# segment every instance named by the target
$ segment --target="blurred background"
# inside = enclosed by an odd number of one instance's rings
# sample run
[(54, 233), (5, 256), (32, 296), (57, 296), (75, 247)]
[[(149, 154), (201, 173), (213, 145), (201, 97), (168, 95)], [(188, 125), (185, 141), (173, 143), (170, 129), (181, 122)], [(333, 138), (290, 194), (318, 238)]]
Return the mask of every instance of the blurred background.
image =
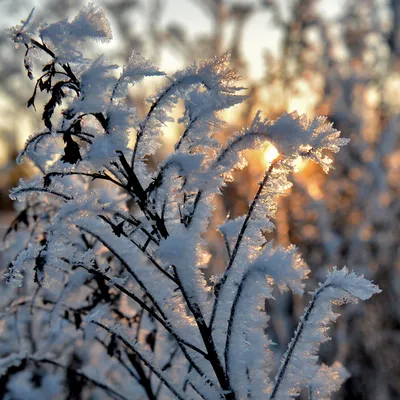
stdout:
[[(332, 340), (322, 347), (321, 361), (330, 364), (338, 359), (353, 374), (336, 397), (346, 399), (400, 399), (400, 73), (400, 0), (103, 0), (95, 2), (104, 8), (113, 28), (114, 40), (110, 45), (93, 46), (93, 54), (105, 53), (108, 59), (124, 64), (134, 48), (169, 74), (192, 63), (230, 50), (233, 64), (240, 72), (249, 97), (247, 102), (228, 111), (226, 117), (230, 125), (220, 136), (225, 138), (251, 120), (259, 108), (272, 120), (285, 111), (327, 116), (350, 142), (335, 158), (335, 170), (328, 175), (311, 163), (297, 165), (299, 172), (292, 176), (293, 185), (289, 195), (282, 199), (276, 218), (276, 240), (283, 245), (293, 243), (299, 247), (316, 280), (323, 278), (328, 267), (345, 265), (379, 284), (383, 292), (362, 306), (348, 307), (336, 325)], [(85, 2), (80, 0), (55, 1), (0, 0), (1, 13), (0, 20), (0, 224), (4, 227), (13, 217), (13, 206), (7, 195), (19, 178), (32, 176), (35, 172), (28, 163), (17, 167), (15, 158), (28, 136), (40, 128), (41, 112), (25, 108), (34, 86), (25, 76), (21, 53), (16, 51), (3, 30), (27, 17), (33, 6), (37, 20), (50, 22), (73, 16)], [(219, 200), (221, 213), (229, 213), (233, 217), (242, 214), (253, 196), (265, 165), (277, 155), (271, 146), (263, 152), (248, 154), (249, 166), (237, 174), (235, 183), (228, 186)], [(290, 338), (297, 318), (304, 308), (304, 301), (286, 294), (267, 306), (272, 316), (270, 334), (282, 352)], [(144, 112), (144, 100), (161, 81), (143, 83), (132, 95), (131, 101)], [(163, 151), (169, 151), (180, 128), (178, 123), (166, 126)], [(211, 241), (212, 258), (210, 268), (221, 270), (218, 240)], [(212, 225), (218, 225), (219, 217), (217, 212)], [(308, 285), (315, 287), (315, 280)]]

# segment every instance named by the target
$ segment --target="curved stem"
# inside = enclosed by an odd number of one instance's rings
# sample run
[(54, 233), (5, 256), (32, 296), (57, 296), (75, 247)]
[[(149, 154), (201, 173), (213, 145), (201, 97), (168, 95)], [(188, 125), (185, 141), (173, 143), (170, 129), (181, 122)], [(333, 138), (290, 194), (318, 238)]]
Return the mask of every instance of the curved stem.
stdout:
[(147, 124), (151, 117), (153, 113), (160, 104), (162, 100), (166, 97), (178, 87), (181, 85), (203, 84), (208, 90), (208, 87), (200, 76), (194, 74), (192, 75), (186, 76), (182, 79), (178, 80), (174, 82), (164, 90), (161, 94), (152, 104), (144, 120), (140, 125), (139, 131), (137, 133), (136, 140), (133, 151), (131, 162), (131, 168), (134, 169), (134, 165), (139, 144), (143, 136), (146, 129)]
[(267, 170), (255, 196), (250, 206), (247, 214), (240, 231), (233, 250), (228, 262), (228, 264), (221, 279), (218, 283), (216, 287), (215, 293), (215, 297), (210, 321), (210, 326), (211, 330), (214, 322), (218, 305), (219, 296), (224, 285), (228, 277), (229, 272), (232, 267), (239, 250), (240, 245), (243, 239), (251, 217), (256, 205), (267, 182), (270, 176), (273, 169), (277, 163), (279, 159), (275, 159), (271, 164)]
[[(210, 384), (210, 386), (215, 386), (214, 384), (206, 375), (194, 361), (188, 352), (185, 346), (189, 347), (195, 350), (202, 355), (205, 359), (209, 360), (209, 355), (200, 349), (193, 345), (189, 344), (176, 333), (171, 324), (167, 316), (154, 298), (143, 283), (137, 276), (130, 266), (126, 263), (118, 253), (101, 238), (97, 235), (85, 228), (78, 225), (76, 226), (99, 240), (104, 246), (108, 248), (127, 270), (129, 272), (139, 285), (160, 314), (162, 319), (164, 320), (162, 324), (175, 339), (180, 347), (184, 355), (190, 364), (191, 364), (198, 374)], [(114, 286), (117, 287), (115, 283)]]
[(22, 188), (12, 192), (12, 195), (18, 195), (19, 193), (30, 192), (40, 192), (49, 193), (62, 198), (65, 200), (71, 200), (74, 198), (71, 196), (69, 196), (59, 192), (56, 192), (56, 191), (44, 188), (26, 187), (27, 188)]
[(276, 395), (283, 380), (296, 346), (299, 341), (305, 325), (309, 319), (310, 315), (314, 308), (319, 295), (324, 290), (329, 287), (334, 286), (333, 284), (328, 284), (320, 287), (313, 295), (310, 304), (304, 314), (299, 323), (294, 336), (290, 343), (287, 351), (284, 356), (284, 359), (276, 377), (274, 385), (269, 399), (271, 400), (275, 399)]
[(236, 314), (237, 306), (245, 284), (247, 280), (251, 273), (249, 270), (244, 276), (237, 290), (233, 303), (228, 323), (226, 342), (224, 353), (225, 365), (227, 377), (229, 383), (229, 376), (230, 368), (229, 361), (229, 356), (231, 344), (231, 340), (233, 327)]
[(175, 146), (175, 151), (179, 150), (180, 147), (183, 142), (183, 141), (187, 136), (192, 125), (196, 122), (199, 117), (195, 117), (192, 121), (191, 119), (188, 125), (178, 141)]
[[(154, 298), (149, 292), (143, 283), (132, 270), (128, 264), (118, 255), (118, 253), (101, 238), (97, 235), (84, 227), (77, 225), (78, 228), (94, 237), (113, 253), (136, 281), (149, 299), (150, 299), (160, 315), (156, 313), (143, 301), (134, 294), (117, 283), (113, 282), (113, 285), (122, 292), (139, 304), (139, 306), (148, 312), (153, 317), (175, 338), (180, 345), (184, 345), (194, 350), (206, 358), (208, 358), (207, 354), (196, 346), (188, 342), (175, 333), (169, 322), (167, 317)], [(83, 268), (92, 273), (99, 275), (108, 282), (113, 279), (97, 270), (79, 265)]]
[(176, 81), (167, 88), (158, 98), (151, 106), (144, 120), (140, 125), (139, 131), (137, 132), (136, 139), (132, 155), (131, 164), (131, 168), (134, 169), (134, 165), (137, 152), (139, 144), (143, 136), (148, 122), (152, 115), (152, 114), (157, 107), (163, 99), (178, 85), (179, 81)]
[(110, 387), (102, 383), (95, 379), (91, 378), (82, 372), (53, 360), (46, 358), (38, 358), (31, 356), (25, 357), (25, 359), (34, 363), (43, 363), (52, 365), (56, 367), (61, 368), (69, 372), (71, 372), (75, 375), (80, 377), (97, 387), (100, 388), (111, 396), (116, 399), (125, 400), (129, 400), (128, 398), (121, 394), (116, 391)]
[(105, 325), (101, 323), (96, 321), (92, 321), (92, 323), (104, 329), (110, 333), (113, 334), (127, 346), (131, 351), (135, 353), (140, 360), (153, 372), (176, 397), (179, 400), (185, 400), (177, 390), (170, 384), (168, 379), (166, 379), (162, 373), (156, 368), (154, 366), (150, 361), (146, 359), (142, 353), (138, 351), (135, 347), (118, 332), (116, 332)]
[[(19, 158), (23, 157), (27, 152), (30, 146), (34, 143), (34, 151), (36, 151), (36, 146), (38, 145), (39, 141), (43, 139), (44, 136), (52, 136), (54, 133), (63, 135), (67, 132), (65, 131), (59, 130), (61, 131), (49, 132), (51, 131), (45, 132), (43, 132), (39, 133), (32, 137), (27, 140), (20, 154)], [(88, 143), (92, 143), (90, 139), (83, 137), (86, 136), (92, 137), (94, 136), (90, 134), (85, 132), (77, 133), (73, 132), (69, 132), (70, 135), (73, 136), (77, 137), (82, 140)]]
[[(230, 152), (235, 151), (235, 147), (241, 143), (242, 141), (246, 140), (250, 137), (254, 137), (260, 139), (262, 139), (268, 142), (268, 138), (266, 133), (262, 132), (252, 131), (253, 132), (248, 132), (244, 135), (238, 136), (229, 144), (222, 150), (217, 158), (210, 168), (210, 171), (214, 171), (218, 166)], [(186, 218), (186, 226), (190, 225), (190, 224), (193, 219), (196, 209), (196, 208), (199, 203), (201, 199), (204, 191), (200, 189), (197, 194), (194, 202), (192, 211)], [(245, 151), (244, 147), (238, 151)], [(276, 163), (276, 159), (271, 165)], [(251, 148), (249, 145), (246, 149)]]
[[(158, 270), (170, 280), (177, 285), (177, 283), (176, 279), (157, 262), (151, 254), (147, 251), (146, 247), (141, 245), (134, 240), (129, 237), (131, 236), (127, 234), (121, 229), (120, 235), (121, 234), (129, 240), (144, 254), (145, 254), (148, 259), (154, 266), (157, 270)], [(109, 219), (101, 215), (99, 215), (100, 218), (107, 223), (114, 229), (116, 229), (118, 225), (113, 224)], [(150, 234), (143, 228), (142, 230), (148, 237), (148, 241), (152, 240), (152, 238)], [(154, 241), (158, 244), (155, 240)]]
[(174, 266), (175, 275), (183, 296), (188, 307), (194, 317), (208, 354), (208, 358), (214, 371), (219, 383), (224, 391), (228, 392), (224, 398), (233, 400), (235, 397), (228, 384), (228, 380), (219, 357), (212, 337), (211, 330), (207, 325), (205, 321), (199, 305), (195, 302), (191, 301), (182, 284), (175, 267)]
[(90, 173), (75, 171), (70, 172), (66, 171), (67, 172), (51, 172), (47, 174), (42, 178), (45, 180), (51, 178), (54, 176), (71, 176), (76, 175), (81, 176), (90, 177), (93, 179), (91, 180), (100, 179), (109, 181), (122, 188), (126, 190), (126, 186), (104, 173), (105, 174), (95, 173)]

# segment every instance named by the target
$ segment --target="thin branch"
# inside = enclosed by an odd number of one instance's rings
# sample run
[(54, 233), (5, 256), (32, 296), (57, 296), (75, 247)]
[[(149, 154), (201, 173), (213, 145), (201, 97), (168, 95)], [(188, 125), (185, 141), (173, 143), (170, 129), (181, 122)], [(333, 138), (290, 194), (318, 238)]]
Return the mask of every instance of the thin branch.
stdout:
[(188, 84), (190, 85), (195, 84), (203, 84), (208, 90), (208, 87), (199, 75), (195, 74), (193, 75), (186, 76), (182, 79), (178, 80), (174, 82), (163, 91), (160, 95), (152, 104), (144, 120), (140, 125), (139, 131), (137, 132), (136, 139), (132, 155), (131, 166), (132, 170), (134, 169), (134, 165), (139, 144), (144, 134), (147, 124), (156, 108), (157, 108), (162, 100), (174, 90), (181, 85)]
[[(24, 156), (27, 152), (30, 146), (33, 144), (35, 145), (34, 150), (35, 152), (38, 142), (41, 140), (46, 136), (52, 136), (53, 134), (64, 135), (67, 131), (63, 131), (59, 130), (61, 131), (49, 132), (51, 131), (41, 132), (32, 137), (27, 140), (22, 151), (21, 152), (20, 157)], [(71, 136), (74, 136), (89, 143), (91, 143), (90, 139), (88, 139), (81, 136), (89, 136), (93, 137), (93, 135), (86, 133), (81, 132), (79, 133), (72, 132), (68, 132)]]
[[(160, 315), (156, 314), (150, 307), (135, 295), (127, 290), (117, 283), (113, 283), (113, 285), (133, 299), (152, 316), (176, 339), (180, 346), (185, 345), (200, 354), (205, 358), (208, 359), (208, 355), (204, 351), (182, 339), (173, 329), (166, 315), (154, 298), (140, 279), (132, 269), (112, 247), (96, 234), (81, 226), (77, 225), (78, 228), (91, 235), (94, 237), (112, 252), (140, 286), (146, 295), (153, 304)], [(91, 272), (99, 274), (109, 281), (111, 278), (107, 277), (99, 271), (81, 266)], [(184, 347), (181, 347), (184, 353), (188, 358), (188, 354)]]
[[(171, 368), (173, 360), (178, 353), (179, 347), (175, 347), (168, 360), (161, 369), (163, 372), (168, 369)], [(157, 399), (159, 395), (160, 391), (162, 387), (163, 382), (161, 380), (155, 392), (155, 398)]]
[[(120, 231), (122, 235), (128, 239), (139, 249), (146, 255), (149, 260), (156, 268), (158, 270), (169, 279), (174, 283), (177, 285), (177, 282), (174, 276), (173, 276), (167, 271), (153, 258), (151, 254), (147, 252), (145, 247), (142, 246), (135, 241), (127, 234), (121, 229)], [(110, 220), (100, 215), (99, 216), (100, 218), (107, 223), (114, 229), (118, 226), (114, 224)], [(149, 236), (148, 236), (150, 239), (150, 234), (146, 231), (145, 231)]]
[(228, 240), (228, 239), (225, 233), (223, 231), (222, 233), (223, 237), (228, 256), (230, 258), (232, 253), (231, 252), (230, 246)]
[(315, 304), (321, 292), (325, 290), (326, 288), (334, 286), (333, 284), (327, 284), (320, 287), (313, 295), (310, 304), (304, 314), (299, 323), (294, 336), (289, 345), (287, 352), (285, 353), (283, 361), (275, 379), (275, 382), (269, 399), (271, 400), (275, 399), (276, 395), (283, 380), (288, 367), (292, 356), (296, 346), (300, 338), (306, 324), (315, 306)]
[(162, 381), (167, 388), (175, 395), (178, 400), (185, 400), (183, 396), (170, 384), (168, 379), (163, 375), (163, 373), (153, 366), (151, 362), (126, 339), (118, 332), (116, 332), (110, 328), (100, 322), (96, 321), (90, 321), (94, 324), (106, 330), (111, 334), (113, 334), (127, 346), (131, 351), (135, 353), (140, 360)]
[[(204, 400), (208, 400), (209, 399), (205, 396), (207, 395), (202, 394), (198, 388), (197, 389), (195, 385), (193, 385), (195, 384), (189, 381), (189, 384), (196, 393)], [(226, 397), (221, 397), (224, 398)]]
[(140, 125), (139, 131), (137, 132), (135, 145), (133, 150), (131, 162), (131, 166), (132, 170), (134, 170), (134, 166), (136, 155), (138, 149), (139, 143), (145, 131), (146, 127), (147, 124), (152, 115), (152, 114), (163, 98), (167, 96), (169, 92), (173, 90), (177, 84), (177, 82), (175, 82), (167, 88), (158, 98), (151, 106), (144, 120)]
[(138, 229), (139, 229), (152, 241), (159, 246), (160, 242), (158, 239), (154, 238), (153, 234), (154, 232), (149, 233), (146, 228), (143, 227), (141, 222), (139, 221), (131, 215), (127, 216), (118, 211), (115, 211), (114, 214), (115, 216), (120, 218), (124, 220), (126, 222), (134, 226)]
[(191, 119), (185, 130), (181, 136), (179, 140), (175, 145), (175, 151), (178, 151), (183, 142), (183, 141), (187, 136), (190, 130), (193, 125), (197, 120), (200, 117), (194, 117), (196, 118)]
[[(210, 169), (211, 171), (215, 170), (218, 166), (224, 159), (231, 151), (235, 151), (235, 147), (243, 141), (248, 139), (249, 136), (254, 137), (268, 141), (268, 138), (265, 132), (258, 132), (248, 132), (244, 135), (239, 136), (237, 137), (221, 151), (219, 155), (211, 166)], [(185, 226), (189, 226), (193, 220), (195, 212), (203, 194), (203, 190), (198, 190), (192, 209), (190, 213), (184, 220)], [(276, 159), (271, 165), (276, 163)]]
[(182, 392), (186, 392), (187, 387), (189, 383), (188, 375), (189, 375), (192, 369), (193, 368), (191, 364), (188, 365), (188, 370), (186, 375), (187, 375), (184, 382), (182, 390), (184, 391)]
[[(33, 309), (39, 311), (45, 312), (51, 314), (53, 310), (45, 307), (32, 304), (32, 301), (28, 299), (25, 299), (13, 305), (13, 309), (9, 311), (9, 315), (15, 314), (13, 315), (16, 316), (18, 311), (20, 307), (27, 306), (29, 305), (31, 314)], [(119, 363), (123, 366), (132, 377), (139, 382), (139, 378), (134, 373), (131, 368), (127, 366), (124, 360), (118, 354), (114, 354)], [(75, 321), (67, 315), (59, 316), (71, 324), (75, 326), (75, 328), (84, 331), (82, 326), (77, 327)], [(88, 315), (84, 311), (66, 306), (64, 303), (63, 306), (66, 310), (71, 312), (75, 314), (75, 313), (79, 313), (81, 315)], [(107, 345), (99, 338), (96, 335), (95, 340), (99, 343), (107, 350)], [(0, 319), (4, 318), (5, 314), (1, 314)], [(49, 299), (48, 301), (50, 304), (51, 302)]]
[(231, 342), (233, 326), (235, 319), (236, 314), (237, 306), (245, 284), (248, 278), (251, 274), (251, 271), (247, 271), (247, 272), (242, 279), (238, 287), (232, 306), (228, 323), (226, 339), (226, 343), (224, 352), (225, 366), (227, 372), (227, 376), (228, 382), (230, 375), (230, 361), (229, 357), (230, 353)]
[(164, 220), (153, 210), (151, 204), (149, 210), (149, 204), (147, 195), (133, 169), (129, 165), (124, 155), (121, 151), (116, 151), (117, 154), (119, 154), (119, 159), (123, 168), (127, 175), (128, 183), (128, 187), (132, 188), (132, 192), (138, 199), (137, 203), (145, 216), (150, 220), (154, 221), (155, 226), (160, 234), (163, 238), (168, 238), (168, 232), (166, 228)]
[(130, 361), (137, 372), (139, 376), (139, 381), (143, 387), (149, 399), (150, 400), (156, 400), (156, 397), (154, 393), (152, 388), (151, 381), (146, 375), (145, 371), (139, 357), (138, 358), (137, 353), (132, 353), (132, 355), (131, 355), (127, 353), (127, 356), (129, 360)]
[(228, 380), (219, 357), (212, 337), (211, 330), (207, 325), (199, 306), (195, 301), (192, 302), (180, 279), (175, 266), (174, 267), (175, 275), (185, 301), (195, 320), (202, 338), (204, 344), (207, 350), (209, 360), (222, 389), (227, 392), (225, 398), (233, 400), (235, 398), (229, 386)]
[(68, 200), (68, 201), (73, 199), (73, 197), (56, 191), (45, 188), (25, 187), (26, 188), (21, 188), (16, 190), (11, 194), (13, 195), (17, 195), (21, 193), (30, 192), (42, 192), (52, 194), (59, 197), (63, 198), (64, 200)]
[(271, 163), (264, 176), (263, 180), (259, 186), (258, 190), (250, 206), (247, 214), (243, 223), (230, 258), (227, 266), (221, 279), (216, 286), (215, 296), (210, 322), (210, 328), (212, 329), (218, 305), (219, 297), (221, 291), (228, 277), (228, 275), (238, 253), (240, 245), (243, 239), (251, 217), (256, 205), (267, 182), (273, 170), (279, 159), (279, 158)]
[(200, 354), (205, 358), (208, 358), (207, 354), (196, 346), (188, 342), (177, 335), (172, 329), (171, 325), (165, 320), (156, 313), (155, 314), (154, 310), (133, 293), (129, 291), (122, 286), (117, 283), (112, 281), (112, 278), (105, 274), (95, 269), (86, 267), (82, 265), (77, 265), (77, 266), (86, 270), (91, 273), (101, 277), (106, 281), (109, 282), (119, 290), (126, 295), (136, 302), (139, 306), (145, 310), (167, 330), (177, 341), (177, 342), (190, 348)]
[(58, 172), (54, 171), (56, 172), (51, 172), (45, 175), (43, 178), (45, 181), (53, 177), (54, 176), (71, 176), (75, 175), (89, 177), (93, 179), (91, 180), (99, 179), (109, 181), (122, 188), (126, 190), (126, 186), (111, 177), (105, 173), (102, 174), (98, 173), (90, 173), (75, 171)]
[(82, 372), (75, 369), (69, 366), (64, 365), (56, 361), (46, 358), (38, 358), (33, 356), (29, 356), (25, 358), (25, 359), (34, 363), (40, 363), (49, 364), (65, 370), (74, 374), (75, 375), (80, 377), (109, 394), (111, 396), (116, 399), (128, 400), (130, 399), (126, 397), (110, 387), (102, 383), (95, 379), (88, 376)]
[(96, 238), (106, 247), (110, 250), (133, 277), (145, 293), (146, 295), (153, 304), (161, 316), (164, 321), (162, 324), (168, 331), (177, 341), (182, 351), (186, 358), (193, 367), (206, 382), (211, 386), (215, 387), (215, 385), (206, 375), (194, 361), (188, 352), (185, 346), (189, 347), (202, 355), (206, 360), (210, 360), (210, 354), (204, 352), (200, 349), (193, 345), (188, 343), (177, 334), (173, 328), (167, 316), (151, 294), (129, 265), (124, 261), (120, 255), (101, 238), (97, 235), (85, 228), (77, 225), (77, 227)]
[(31, 43), (37, 47), (38, 47), (45, 52), (51, 57), (54, 59), (55, 57), (55, 53), (49, 49), (46, 45), (39, 42), (34, 39), (31, 39)]

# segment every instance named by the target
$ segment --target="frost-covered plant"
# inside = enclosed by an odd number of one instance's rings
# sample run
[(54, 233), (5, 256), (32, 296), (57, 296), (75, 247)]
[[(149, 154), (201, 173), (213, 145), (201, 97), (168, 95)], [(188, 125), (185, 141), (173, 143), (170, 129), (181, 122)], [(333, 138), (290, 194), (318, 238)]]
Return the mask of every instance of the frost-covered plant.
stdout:
[[(11, 286), (5, 287), (1, 301), (0, 390), (8, 398), (52, 398), (62, 391), (67, 398), (100, 397), (122, 399), (157, 398), (202, 399), (288, 399), (307, 387), (313, 398), (327, 398), (348, 375), (339, 364), (318, 366), (318, 345), (327, 339), (327, 328), (338, 315), (331, 310), (334, 305), (363, 300), (380, 291), (374, 284), (345, 269), (333, 269), (314, 292), (277, 371), (268, 333), (268, 317), (262, 306), (265, 298), (272, 298), (274, 286), (302, 295), (308, 270), (295, 248), (278, 248), (265, 238), (272, 229), (278, 199), (290, 185), (287, 177), (295, 168), (297, 158), (314, 160), (328, 173), (332, 161), (323, 151), (337, 152), (347, 141), (322, 117), (310, 120), (295, 113), (283, 115), (275, 121), (263, 119), (258, 112), (251, 124), (222, 145), (214, 137), (224, 123), (217, 112), (244, 101), (236, 72), (228, 67), (228, 54), (193, 66), (174, 74), (152, 99), (146, 116), (142, 119), (127, 101), (127, 90), (145, 77), (165, 75), (135, 52), (121, 71), (101, 57), (94, 60), (85, 59), (82, 48), (86, 39), (110, 40), (110, 28), (102, 10), (90, 4), (73, 19), (39, 27), (29, 19), (11, 30), (12, 40), (26, 48), (24, 63), (29, 77), (37, 81), (28, 106), (34, 106), (38, 90), (49, 95), (43, 111), (44, 130), (29, 137), (18, 161), (28, 157), (41, 172), (38, 178), (20, 184), (11, 194), (19, 203), (19, 213), (7, 233), (6, 247), (12, 259), (5, 277)], [(226, 268), (222, 275), (208, 281), (203, 273), (209, 257), (203, 236), (214, 210), (213, 200), (232, 178), (233, 171), (246, 165), (242, 151), (260, 148), (266, 144), (275, 145), (280, 155), (270, 163), (245, 216), (226, 221), (219, 229), (226, 246)], [(150, 158), (158, 150), (164, 125), (172, 119), (172, 110), (181, 99), (186, 110), (180, 121), (184, 128), (173, 152), (154, 168)], [(35, 65), (40, 64), (41, 75), (34, 79)]]

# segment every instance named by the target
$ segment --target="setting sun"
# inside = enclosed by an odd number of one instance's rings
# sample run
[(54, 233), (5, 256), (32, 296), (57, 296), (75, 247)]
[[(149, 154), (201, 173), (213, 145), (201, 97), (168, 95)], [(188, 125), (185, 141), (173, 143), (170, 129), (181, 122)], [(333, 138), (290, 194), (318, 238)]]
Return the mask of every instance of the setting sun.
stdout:
[(273, 160), (277, 158), (279, 154), (278, 150), (272, 145), (269, 145), (264, 152), (264, 155), (263, 160), (265, 164), (270, 164)]

